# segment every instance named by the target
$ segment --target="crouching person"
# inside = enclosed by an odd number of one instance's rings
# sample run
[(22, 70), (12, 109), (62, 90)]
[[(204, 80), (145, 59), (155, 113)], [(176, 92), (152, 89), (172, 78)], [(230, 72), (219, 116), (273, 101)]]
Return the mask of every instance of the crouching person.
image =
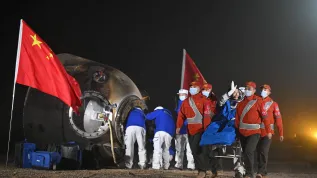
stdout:
[(133, 165), (134, 151), (134, 145), (136, 141), (138, 145), (139, 164), (138, 162), (138, 164), (142, 170), (143, 169), (144, 169), (146, 165), (146, 150), (145, 146), (146, 138), (145, 121), (145, 117), (144, 113), (141, 108), (135, 107), (129, 114), (127, 121), (125, 133), (125, 137), (124, 139), (126, 147), (125, 156), (125, 164), (126, 168), (131, 169)]
[[(160, 106), (159, 106), (154, 109), (154, 111), (146, 115), (146, 119), (149, 120), (155, 120), (155, 127), (156, 125), (153, 141), (153, 145), (154, 149), (153, 153), (152, 168), (155, 169), (159, 169), (162, 167), (166, 170), (169, 169), (170, 163), (170, 155), (169, 151), (171, 144), (172, 139), (175, 133), (175, 124), (174, 120), (170, 111)], [(162, 161), (162, 166), (161, 164), (161, 159)]]

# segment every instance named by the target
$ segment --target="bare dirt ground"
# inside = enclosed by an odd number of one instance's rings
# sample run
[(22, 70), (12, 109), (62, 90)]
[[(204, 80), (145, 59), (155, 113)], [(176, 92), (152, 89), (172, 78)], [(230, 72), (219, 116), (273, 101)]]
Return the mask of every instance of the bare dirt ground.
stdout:
[[(63, 171), (50, 171), (44, 170), (24, 169), (12, 167), (5, 168), (7, 167), (1, 165), (0, 170), (0, 177), (25, 178), (32, 178), (36, 177), (41, 178), (54, 178), (58, 177), (73, 178), (97, 178), (101, 177), (112, 178), (125, 178), (136, 177), (149, 178), (147, 177), (156, 178), (168, 178), (177, 177), (192, 178), (196, 177), (197, 171), (189, 171), (183, 170), (185, 171), (173, 170), (141, 170), (135, 169), (131, 170), (121, 169), (112, 169), (90, 170)], [(296, 178), (312, 178), (317, 177), (317, 173), (290, 173), (284, 172), (282, 173), (271, 173), (269, 176), (273, 178), (287, 178), (291, 177)], [(219, 175), (220, 178), (232, 178), (234, 172), (226, 171)], [(211, 177), (209, 173), (207, 177)]]
[[(59, 177), (72, 178), (97, 178), (101, 177), (110, 178), (129, 178), (133, 177), (135, 178), (139, 177), (144, 178), (150, 177), (151, 178), (170, 178), (174, 177), (192, 178), (196, 177), (198, 171), (189, 171), (185, 170), (181, 171), (177, 170), (144, 170), (134, 169), (130, 170), (124, 169), (107, 169), (93, 170), (59, 171), (38, 170), (32, 169), (23, 169), (14, 167), (12, 157), (9, 162), (11, 166), (5, 167), (5, 157), (0, 154), (0, 178), (5, 178), (9, 177), (16, 178), (55, 178)], [(270, 151), (270, 159), (268, 167), (269, 174), (268, 177), (273, 178), (317, 178), (317, 164), (312, 163), (311, 160), (316, 160), (316, 151), (315, 149), (310, 152), (299, 147), (291, 147), (290, 144), (275, 144), (280, 147), (273, 147)], [(232, 178), (234, 174), (232, 170), (232, 160), (224, 160), (224, 165), (225, 171), (217, 177), (221, 178)], [(210, 172), (207, 177), (211, 176)]]

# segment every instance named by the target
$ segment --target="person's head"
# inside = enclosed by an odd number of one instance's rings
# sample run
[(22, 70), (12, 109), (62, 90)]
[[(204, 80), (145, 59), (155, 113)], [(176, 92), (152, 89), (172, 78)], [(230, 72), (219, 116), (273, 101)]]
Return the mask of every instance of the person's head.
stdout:
[(261, 89), (261, 94), (262, 98), (265, 98), (271, 94), (271, 87), (269, 85), (265, 84), (260, 87)]
[(250, 81), (246, 83), (245, 90), (245, 95), (248, 97), (254, 95), (254, 94), (256, 91), (256, 83), (252, 81)]
[(245, 87), (239, 87), (239, 89), (244, 95), (245, 91)]
[(141, 96), (142, 96), (141, 100), (146, 104), (149, 102), (150, 98), (149, 94), (144, 90), (141, 91)]
[(154, 110), (154, 111), (156, 110), (165, 109), (161, 106), (157, 106)]
[(212, 85), (207, 83), (203, 85), (202, 90), (202, 94), (207, 97), (209, 97), (210, 94), (212, 90)]
[(177, 94), (179, 95), (179, 99), (182, 101), (186, 99), (188, 96), (188, 90), (184, 89), (180, 89), (178, 93)]
[(191, 82), (190, 86), (189, 91), (191, 95), (195, 95), (199, 93), (200, 91), (200, 84), (197, 82)]

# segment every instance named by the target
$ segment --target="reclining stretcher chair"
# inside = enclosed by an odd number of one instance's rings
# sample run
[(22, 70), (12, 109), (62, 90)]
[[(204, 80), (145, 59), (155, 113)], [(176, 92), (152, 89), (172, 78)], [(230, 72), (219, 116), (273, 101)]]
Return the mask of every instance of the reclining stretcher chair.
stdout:
[[(214, 157), (219, 158), (233, 159), (234, 169), (236, 178), (242, 178), (245, 173), (245, 170), (243, 166), (242, 157), (242, 149), (240, 141), (237, 141), (236, 136), (236, 132), (234, 126), (234, 121), (235, 117), (229, 121), (221, 120), (217, 121), (213, 121), (208, 127), (202, 136), (200, 143), (200, 146), (205, 146), (210, 145), (212, 146), (212, 150), (214, 150), (218, 148), (222, 149), (222, 154)], [(229, 149), (232, 153), (228, 153), (227, 148)]]

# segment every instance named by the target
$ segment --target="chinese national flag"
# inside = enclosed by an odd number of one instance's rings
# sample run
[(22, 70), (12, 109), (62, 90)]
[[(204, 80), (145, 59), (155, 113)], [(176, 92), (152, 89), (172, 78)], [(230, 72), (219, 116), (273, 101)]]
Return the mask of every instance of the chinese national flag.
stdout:
[(40, 90), (40, 91), (58, 98), (73, 109), (77, 114), (81, 103), (80, 96), (81, 98), (81, 90), (79, 85), (75, 79), (67, 73), (64, 67), (57, 57), (47, 44), (21, 19), (19, 40), (17, 56), (15, 78), (15, 82), (24, 85)]
[(196, 81), (200, 83), (202, 87), (203, 83), (207, 83), (203, 76), (197, 67), (192, 59), (186, 51), (184, 48), (183, 53), (183, 61), (182, 65), (181, 84), (181, 88), (184, 89), (189, 89), (189, 86), (191, 82)]

